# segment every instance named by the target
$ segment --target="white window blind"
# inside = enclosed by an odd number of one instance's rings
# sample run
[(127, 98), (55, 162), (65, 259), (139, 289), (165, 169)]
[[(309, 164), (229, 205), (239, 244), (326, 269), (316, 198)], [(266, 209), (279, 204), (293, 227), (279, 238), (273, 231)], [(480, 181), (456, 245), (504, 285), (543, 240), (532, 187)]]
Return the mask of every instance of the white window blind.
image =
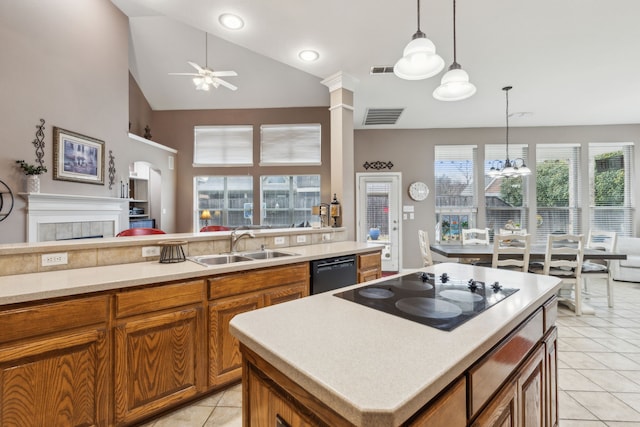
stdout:
[(194, 166), (249, 166), (253, 165), (253, 126), (249, 125), (242, 126), (198, 126), (194, 127)]
[(631, 172), (633, 168), (633, 143), (589, 143), (589, 165), (590, 229), (598, 231), (614, 231), (620, 235), (632, 237), (634, 228), (633, 219), (634, 206), (632, 198), (633, 191), (632, 186)]
[[(486, 144), (485, 149), (484, 187), (487, 222), (487, 227), (497, 232), (510, 221), (524, 229), (528, 229), (528, 209), (527, 184), (529, 177), (489, 177), (488, 173), (491, 167), (506, 160), (506, 144)], [(509, 149), (509, 160), (522, 159), (528, 166), (528, 147), (524, 144), (510, 144)], [(516, 160), (520, 166), (520, 160)]]
[(261, 158), (260, 165), (321, 165), (321, 124), (283, 124), (281, 125), (261, 125)]
[(476, 186), (474, 181), (477, 145), (448, 145), (435, 147), (435, 160), (434, 171), (435, 177), (436, 227), (436, 241), (459, 241), (461, 237), (461, 228), (474, 228), (477, 211), (477, 201)]
[(582, 233), (580, 200), (581, 178), (581, 147), (577, 144), (537, 144), (536, 149), (536, 196), (537, 214), (536, 219), (537, 225), (536, 242), (545, 243), (549, 233), (559, 234), (568, 233), (578, 234)]

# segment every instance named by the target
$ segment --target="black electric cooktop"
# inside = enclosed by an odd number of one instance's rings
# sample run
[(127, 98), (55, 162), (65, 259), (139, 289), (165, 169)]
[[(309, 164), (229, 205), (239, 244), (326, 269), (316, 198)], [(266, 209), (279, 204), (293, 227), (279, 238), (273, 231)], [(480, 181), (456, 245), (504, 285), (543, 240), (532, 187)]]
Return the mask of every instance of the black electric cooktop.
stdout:
[(452, 330), (518, 291), (518, 289), (504, 287), (497, 282), (486, 283), (469, 278), (464, 279), (450, 277), (445, 273), (437, 277), (432, 273), (419, 272), (396, 277), (381, 282), (334, 294), (336, 296), (368, 307), (446, 331)]

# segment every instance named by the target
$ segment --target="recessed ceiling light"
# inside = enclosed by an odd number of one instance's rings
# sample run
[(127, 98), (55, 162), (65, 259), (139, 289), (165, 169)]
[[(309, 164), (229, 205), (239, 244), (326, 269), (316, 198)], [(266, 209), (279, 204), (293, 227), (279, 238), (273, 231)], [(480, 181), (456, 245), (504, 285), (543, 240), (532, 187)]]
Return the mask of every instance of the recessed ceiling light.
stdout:
[(230, 13), (226, 13), (219, 16), (219, 21), (222, 26), (228, 29), (235, 30), (241, 29), (244, 25), (244, 21), (238, 16)]
[(302, 50), (298, 55), (301, 60), (308, 62), (312, 62), (318, 59), (319, 57), (319, 53), (313, 50)]

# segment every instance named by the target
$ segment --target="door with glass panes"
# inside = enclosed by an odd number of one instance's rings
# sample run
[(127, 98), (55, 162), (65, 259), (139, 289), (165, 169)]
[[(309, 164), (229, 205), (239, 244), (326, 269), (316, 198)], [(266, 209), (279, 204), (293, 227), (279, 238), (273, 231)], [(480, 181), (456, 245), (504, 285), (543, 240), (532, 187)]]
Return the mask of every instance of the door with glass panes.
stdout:
[(357, 173), (357, 240), (361, 242), (378, 243), (383, 244), (382, 257), (382, 271), (399, 271), (401, 256), (400, 203), (401, 173), (382, 172), (380, 173)]

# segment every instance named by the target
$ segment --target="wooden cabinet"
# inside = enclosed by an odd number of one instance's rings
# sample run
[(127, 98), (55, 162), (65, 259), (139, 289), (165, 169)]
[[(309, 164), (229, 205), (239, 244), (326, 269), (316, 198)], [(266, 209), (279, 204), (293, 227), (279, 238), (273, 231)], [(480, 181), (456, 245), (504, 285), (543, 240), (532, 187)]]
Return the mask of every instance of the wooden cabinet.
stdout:
[(545, 412), (546, 408), (545, 401), (545, 378), (546, 374), (545, 363), (545, 351), (544, 344), (540, 344), (537, 349), (527, 360), (527, 362), (518, 370), (517, 377), (518, 411), (519, 422), (518, 426), (525, 427), (541, 427), (546, 425), (545, 420), (546, 416)]
[(358, 283), (362, 283), (368, 281), (377, 279), (382, 277), (381, 264), (381, 255), (380, 251), (376, 251), (371, 253), (363, 254), (358, 255)]
[(466, 416), (466, 378), (462, 377), (451, 385), (443, 392), (429, 403), (426, 408), (407, 424), (407, 427), (426, 427), (435, 426), (462, 427), (466, 426), (467, 417)]
[(109, 353), (107, 325), (109, 301), (107, 297), (96, 297), (44, 304), (39, 304), (0, 312), (0, 425), (10, 427), (57, 425), (74, 426), (109, 426), (109, 383), (108, 379)]
[(157, 288), (144, 289), (116, 294), (115, 355), (115, 420), (117, 425), (128, 424), (192, 397), (206, 389), (205, 363), (203, 332), (204, 318), (203, 312), (204, 290), (204, 281), (177, 283)]
[(557, 386), (557, 340), (558, 336), (556, 327), (553, 327), (546, 336), (544, 341), (545, 345), (546, 368), (545, 387), (546, 426), (550, 427), (555, 427), (559, 424), (558, 413)]
[(292, 265), (235, 273), (213, 277), (208, 282), (210, 303), (209, 304), (209, 387), (215, 387), (231, 382), (239, 380), (242, 374), (242, 358), (240, 352), (238, 340), (229, 332), (229, 323), (235, 315), (305, 296), (309, 295), (309, 263), (299, 263)]
[(488, 406), (483, 410), (471, 425), (473, 427), (513, 427), (518, 426), (517, 421), (517, 387), (515, 381), (509, 381), (492, 400)]

